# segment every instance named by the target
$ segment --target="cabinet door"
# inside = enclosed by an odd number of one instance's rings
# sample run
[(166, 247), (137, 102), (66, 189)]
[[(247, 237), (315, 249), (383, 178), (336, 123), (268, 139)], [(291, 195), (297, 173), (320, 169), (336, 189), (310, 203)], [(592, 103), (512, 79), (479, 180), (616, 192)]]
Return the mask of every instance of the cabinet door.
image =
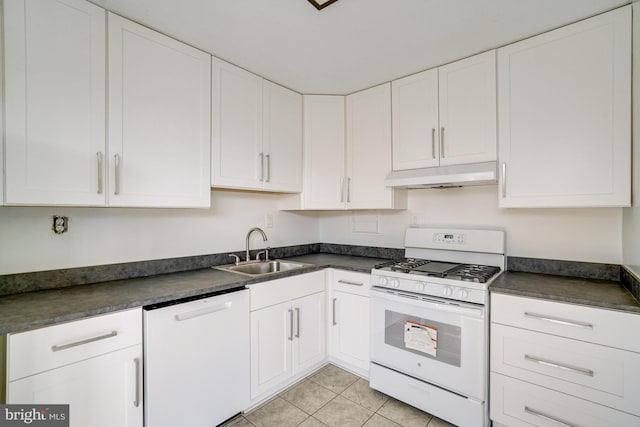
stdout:
[(344, 133), (345, 125), (344, 114), (344, 96), (310, 95), (305, 95), (304, 100), (304, 177), (303, 204), (305, 209), (343, 209), (345, 205), (345, 154)]
[(264, 163), (264, 190), (290, 192), (302, 192), (302, 95), (267, 81), (263, 81), (263, 141)]
[(109, 13), (109, 154), (111, 163), (109, 177), (109, 205), (114, 206), (181, 207), (210, 207), (210, 55), (115, 15)]
[(4, 6), (6, 136), (5, 145), (6, 203), (21, 205), (104, 205), (106, 190), (104, 185), (105, 143), (105, 13), (103, 9), (82, 0), (6, 0)]
[(369, 308), (369, 297), (338, 291), (333, 293), (333, 314), (331, 335), (332, 339), (331, 357), (345, 363), (366, 373), (368, 372), (370, 359), (369, 350), (370, 329)]
[(291, 355), (293, 338), (293, 311), (291, 307), (291, 302), (286, 302), (251, 312), (251, 395), (252, 399), (273, 389), (293, 375)]
[(498, 49), (499, 128), (501, 183), (500, 207), (630, 206), (631, 54), (631, 10), (629, 6)]
[(258, 76), (226, 62), (213, 57), (212, 132), (212, 167), (211, 182), (212, 186), (257, 189), (262, 188), (264, 179), (263, 163), (265, 154), (262, 149), (262, 110), (263, 106), (262, 95), (262, 78)]
[(438, 166), (440, 154), (439, 149), (438, 94), (438, 69), (433, 69), (413, 75), (392, 82), (393, 170), (402, 170)]
[(449, 165), (493, 161), (497, 159), (496, 122), (496, 66), (495, 51), (490, 51), (438, 68), (439, 79), (440, 165)]
[(70, 404), (70, 427), (143, 427), (142, 380), (142, 346), (139, 344), (131, 347), (24, 378), (20, 380), (9, 382), (7, 389), (7, 402), (25, 404), (33, 403), (52, 404)]
[(391, 85), (388, 83), (347, 96), (346, 101), (347, 136), (346, 145), (346, 196), (347, 208), (362, 209), (393, 208), (394, 190), (385, 186), (384, 181), (391, 169)]
[(325, 293), (321, 292), (292, 301), (292, 306), (295, 315), (294, 334), (293, 372), (297, 373), (323, 361), (326, 355), (325, 316)]

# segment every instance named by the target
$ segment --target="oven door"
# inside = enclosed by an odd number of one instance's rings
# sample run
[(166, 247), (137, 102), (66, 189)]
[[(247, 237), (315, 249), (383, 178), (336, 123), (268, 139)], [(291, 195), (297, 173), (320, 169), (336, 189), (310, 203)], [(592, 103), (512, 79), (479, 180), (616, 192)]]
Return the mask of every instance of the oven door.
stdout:
[(371, 288), (371, 361), (481, 402), (485, 401), (487, 370), (487, 355), (486, 336), (487, 328), (485, 307), (461, 302), (443, 300), (409, 293)]

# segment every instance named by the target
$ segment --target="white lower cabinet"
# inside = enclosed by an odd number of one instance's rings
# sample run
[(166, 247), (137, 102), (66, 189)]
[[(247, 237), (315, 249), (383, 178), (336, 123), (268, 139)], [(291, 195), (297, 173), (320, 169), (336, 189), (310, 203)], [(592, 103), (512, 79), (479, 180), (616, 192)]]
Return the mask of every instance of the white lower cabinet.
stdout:
[(329, 281), (331, 285), (329, 297), (330, 304), (329, 331), (329, 340), (330, 346), (329, 353), (331, 361), (365, 377), (369, 376), (370, 305), (369, 300), (370, 276), (369, 274), (336, 270), (329, 270)]
[(7, 403), (33, 404), (70, 404), (70, 427), (143, 427), (142, 368), (142, 322), (140, 309), (129, 310), (15, 334), (9, 334), (7, 340)]
[(640, 321), (640, 316), (583, 306), (498, 294), (492, 294), (491, 350), (491, 418), (497, 426), (554, 426), (559, 425), (582, 426), (640, 426), (640, 356), (633, 336)]
[(320, 271), (257, 284), (251, 287), (251, 398), (255, 402), (308, 373), (323, 363), (326, 357), (325, 310), (325, 271)]

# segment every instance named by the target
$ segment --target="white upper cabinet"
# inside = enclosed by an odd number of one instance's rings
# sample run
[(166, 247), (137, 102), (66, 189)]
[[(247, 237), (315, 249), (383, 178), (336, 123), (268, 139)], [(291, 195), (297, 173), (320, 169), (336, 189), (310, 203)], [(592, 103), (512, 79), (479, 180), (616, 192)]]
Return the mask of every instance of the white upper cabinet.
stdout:
[(384, 180), (391, 171), (392, 164), (391, 153), (391, 85), (388, 83), (346, 96), (346, 168), (345, 197), (346, 207), (350, 209), (374, 209), (406, 207), (406, 200), (404, 206), (401, 201), (395, 199), (396, 194), (406, 194), (406, 190), (395, 190), (391, 188), (385, 187)]
[(304, 187), (302, 197), (302, 209), (343, 209), (345, 205), (345, 123), (344, 119), (345, 109), (345, 101), (343, 96), (317, 95), (304, 95)]
[(142, 26), (110, 13), (108, 17), (109, 33), (109, 206), (184, 207), (210, 207), (210, 55)]
[(259, 76), (213, 57), (212, 160), (211, 185), (217, 187), (290, 192), (297, 192), (301, 191), (302, 171), (302, 96), (285, 88), (264, 80)]
[(315, 95), (304, 95), (304, 182), (302, 195), (291, 198), (280, 206), (284, 209), (336, 210), (347, 209), (401, 209), (406, 207), (406, 190), (396, 190), (385, 187), (384, 180), (391, 169), (391, 110), (390, 85), (388, 83), (347, 96)]
[(439, 152), (438, 133), (439, 126), (438, 117), (438, 73), (436, 68), (407, 77), (392, 82), (393, 138), (393, 170), (402, 170), (438, 166), (440, 156)]
[(402, 170), (443, 165), (452, 165), (492, 161), (496, 161), (496, 76), (495, 51), (489, 51), (447, 65), (410, 76), (392, 82), (393, 136), (393, 170)]
[(501, 190), (500, 207), (547, 207), (630, 206), (631, 82), (631, 7), (629, 6), (498, 49), (499, 125)]
[(302, 188), (302, 95), (263, 79), (263, 129), (264, 175), (264, 189), (272, 191), (293, 192), (300, 192)]
[(106, 192), (105, 179), (105, 10), (83, 0), (5, 0), (4, 5), (4, 21), (6, 133), (5, 145), (6, 203), (18, 205), (104, 205)]

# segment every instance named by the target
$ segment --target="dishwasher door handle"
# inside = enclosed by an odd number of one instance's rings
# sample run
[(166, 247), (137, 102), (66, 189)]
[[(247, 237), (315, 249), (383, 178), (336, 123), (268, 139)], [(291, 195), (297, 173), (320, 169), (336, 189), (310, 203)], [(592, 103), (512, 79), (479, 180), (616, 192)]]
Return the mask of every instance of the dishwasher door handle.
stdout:
[(210, 307), (206, 307), (201, 309), (191, 311), (184, 313), (174, 315), (176, 321), (182, 321), (214, 313), (226, 310), (232, 307), (232, 301), (227, 301), (227, 302)]

